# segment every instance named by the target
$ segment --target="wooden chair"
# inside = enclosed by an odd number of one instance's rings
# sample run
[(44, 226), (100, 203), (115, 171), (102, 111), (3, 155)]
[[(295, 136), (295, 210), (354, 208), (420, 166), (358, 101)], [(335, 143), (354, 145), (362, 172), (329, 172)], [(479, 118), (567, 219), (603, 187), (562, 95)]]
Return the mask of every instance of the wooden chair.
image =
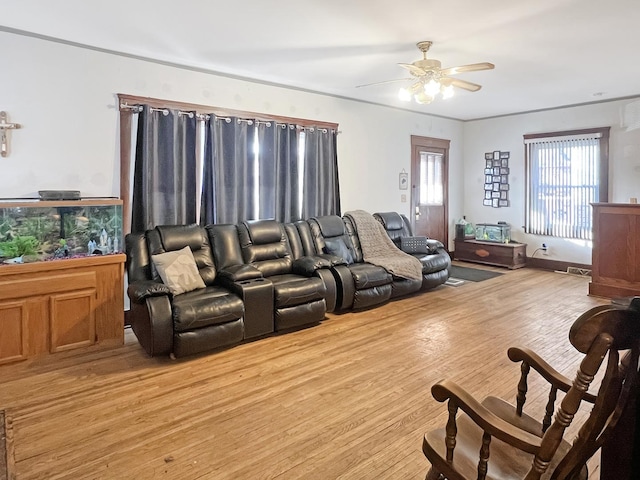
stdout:
[[(480, 403), (453, 382), (444, 380), (431, 387), (433, 396), (439, 402), (448, 401), (449, 417), (445, 428), (427, 432), (423, 442), (423, 452), (432, 465), (426, 480), (515, 479), (587, 479), (586, 462), (611, 435), (637, 380), (640, 349), (640, 315), (637, 311), (607, 305), (592, 308), (577, 319), (570, 329), (569, 338), (572, 345), (585, 355), (573, 382), (556, 371), (537, 355), (526, 348), (510, 348), (507, 354), (512, 361), (521, 363), (521, 377), (518, 384), (516, 407), (494, 397), (489, 397)], [(527, 390), (527, 376), (532, 367), (550, 384), (549, 399), (541, 422), (523, 413)], [(582, 401), (593, 404), (591, 412), (581, 426), (575, 440), (571, 444), (563, 437)], [(588, 393), (588, 389), (606, 356), (607, 360), (597, 394)], [(566, 392), (552, 420), (558, 390)], [(457, 416), (459, 409), (465, 413)]]

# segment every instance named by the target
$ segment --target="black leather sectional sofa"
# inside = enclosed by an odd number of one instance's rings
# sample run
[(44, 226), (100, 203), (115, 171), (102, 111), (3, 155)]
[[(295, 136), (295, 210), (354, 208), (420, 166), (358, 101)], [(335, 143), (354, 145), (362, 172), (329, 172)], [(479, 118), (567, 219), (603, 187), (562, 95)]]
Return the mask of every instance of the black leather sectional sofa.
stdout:
[[(451, 263), (449, 255), (439, 242), (431, 241), (428, 252), (414, 255), (422, 262), (423, 280), (419, 281), (395, 277), (383, 268), (364, 261), (355, 225), (348, 215), (343, 218), (338, 216), (316, 217), (308, 220), (285, 224), (270, 220), (245, 221), (237, 225), (190, 225), (158, 226), (143, 233), (128, 234), (126, 238), (127, 267), (130, 304), (129, 320), (140, 343), (149, 355), (171, 355), (177, 357), (213, 350), (270, 334), (317, 323), (324, 319), (326, 313), (370, 308), (396, 297), (435, 287), (446, 281)], [(204, 287), (175, 295), (163, 282), (151, 256), (171, 252), (178, 252), (187, 246), (191, 252)], [(408, 220), (394, 212), (373, 214), (394, 241), (412, 234)], [(348, 249), (340, 255), (326, 253), (334, 241)]]

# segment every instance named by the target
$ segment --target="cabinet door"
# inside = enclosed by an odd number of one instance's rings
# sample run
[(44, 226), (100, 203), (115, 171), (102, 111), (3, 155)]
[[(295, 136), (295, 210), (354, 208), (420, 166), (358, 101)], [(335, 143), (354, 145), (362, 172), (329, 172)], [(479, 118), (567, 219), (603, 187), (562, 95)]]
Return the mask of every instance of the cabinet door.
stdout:
[(8, 301), (0, 302), (0, 364), (25, 359), (27, 356), (27, 309), (26, 300), (20, 300), (16, 301)]
[(52, 353), (94, 344), (96, 340), (94, 299), (96, 294), (95, 288), (68, 293), (56, 294), (50, 296), (50, 349)]

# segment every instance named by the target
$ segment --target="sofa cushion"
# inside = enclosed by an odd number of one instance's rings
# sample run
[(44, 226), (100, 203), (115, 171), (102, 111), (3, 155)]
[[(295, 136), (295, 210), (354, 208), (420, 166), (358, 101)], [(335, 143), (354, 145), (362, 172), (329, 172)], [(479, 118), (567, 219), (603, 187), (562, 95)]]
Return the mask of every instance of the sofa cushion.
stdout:
[(341, 217), (336, 215), (337, 216), (330, 216), (320, 217), (316, 219), (316, 221), (320, 229), (321, 233), (324, 238), (330, 237), (334, 237), (339, 236), (345, 234), (345, 226), (343, 221)]
[(294, 306), (304, 304), (316, 300), (320, 300), (324, 298), (326, 288), (321, 278), (317, 277), (305, 277), (293, 274), (284, 274), (269, 277), (273, 284), (274, 292), (274, 303), (277, 308)]
[(358, 264), (353, 264), (348, 267), (351, 272), (354, 282), (356, 290), (360, 290), (379, 286), (389, 284), (392, 282), (392, 275), (383, 268), (378, 266), (367, 263), (356, 263)]
[(330, 239), (329, 238), (325, 239), (325, 249), (324, 253), (330, 254), (335, 256), (340, 257), (344, 260), (346, 264), (352, 264), (354, 261), (353, 256), (346, 243), (342, 237), (338, 237)]
[(244, 313), (244, 306), (241, 299), (224, 288), (213, 286), (208, 287), (179, 295), (174, 297), (172, 313), (175, 331), (180, 332), (217, 324), (233, 321), (243, 317)]
[(384, 226), (387, 231), (402, 231), (405, 226), (401, 215), (396, 212), (384, 212), (375, 214), (382, 220)]
[(152, 260), (159, 275), (163, 282), (169, 289), (174, 296), (197, 289), (204, 288), (205, 284), (200, 275), (194, 258), (190, 248), (186, 245), (183, 249), (160, 254), (152, 255)]

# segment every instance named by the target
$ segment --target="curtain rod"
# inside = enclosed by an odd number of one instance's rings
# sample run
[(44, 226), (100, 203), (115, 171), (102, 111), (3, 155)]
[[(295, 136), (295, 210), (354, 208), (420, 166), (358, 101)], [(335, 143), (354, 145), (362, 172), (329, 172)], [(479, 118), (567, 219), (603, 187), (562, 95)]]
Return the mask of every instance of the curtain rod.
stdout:
[[(319, 127), (282, 123), (277, 122), (274, 124), (284, 129), (287, 126), (292, 129), (305, 129), (312, 132), (316, 129), (324, 133), (328, 133), (329, 129), (323, 127)], [(210, 114), (200, 114), (192, 112), (184, 112), (179, 110), (177, 115), (186, 115), (190, 118), (195, 118), (200, 121), (210, 120)], [(266, 125), (267, 127), (271, 127), (271, 121), (267, 121), (255, 119), (236, 118), (238, 123), (245, 122), (249, 125), (253, 125), (254, 122), (257, 125)], [(120, 109), (129, 109), (135, 114), (143, 111), (143, 105), (130, 105), (125, 102), (120, 104)], [(169, 113), (169, 109), (165, 108), (158, 108), (150, 107), (150, 112), (161, 112), (166, 117)], [(216, 116), (215, 120), (224, 120), (227, 124), (233, 120), (230, 117)], [(343, 132), (337, 130), (336, 133), (339, 134)]]
[(197, 114), (214, 114), (222, 116), (231, 116), (243, 118), (249, 118), (261, 121), (270, 121), (290, 123), (306, 126), (320, 128), (333, 129), (338, 130), (339, 124), (334, 122), (318, 121), (314, 120), (261, 113), (223, 108), (214, 106), (174, 101), (149, 97), (144, 97), (118, 93), (117, 98), (119, 104), (143, 104), (158, 108), (169, 108), (186, 111), (193, 111)]

